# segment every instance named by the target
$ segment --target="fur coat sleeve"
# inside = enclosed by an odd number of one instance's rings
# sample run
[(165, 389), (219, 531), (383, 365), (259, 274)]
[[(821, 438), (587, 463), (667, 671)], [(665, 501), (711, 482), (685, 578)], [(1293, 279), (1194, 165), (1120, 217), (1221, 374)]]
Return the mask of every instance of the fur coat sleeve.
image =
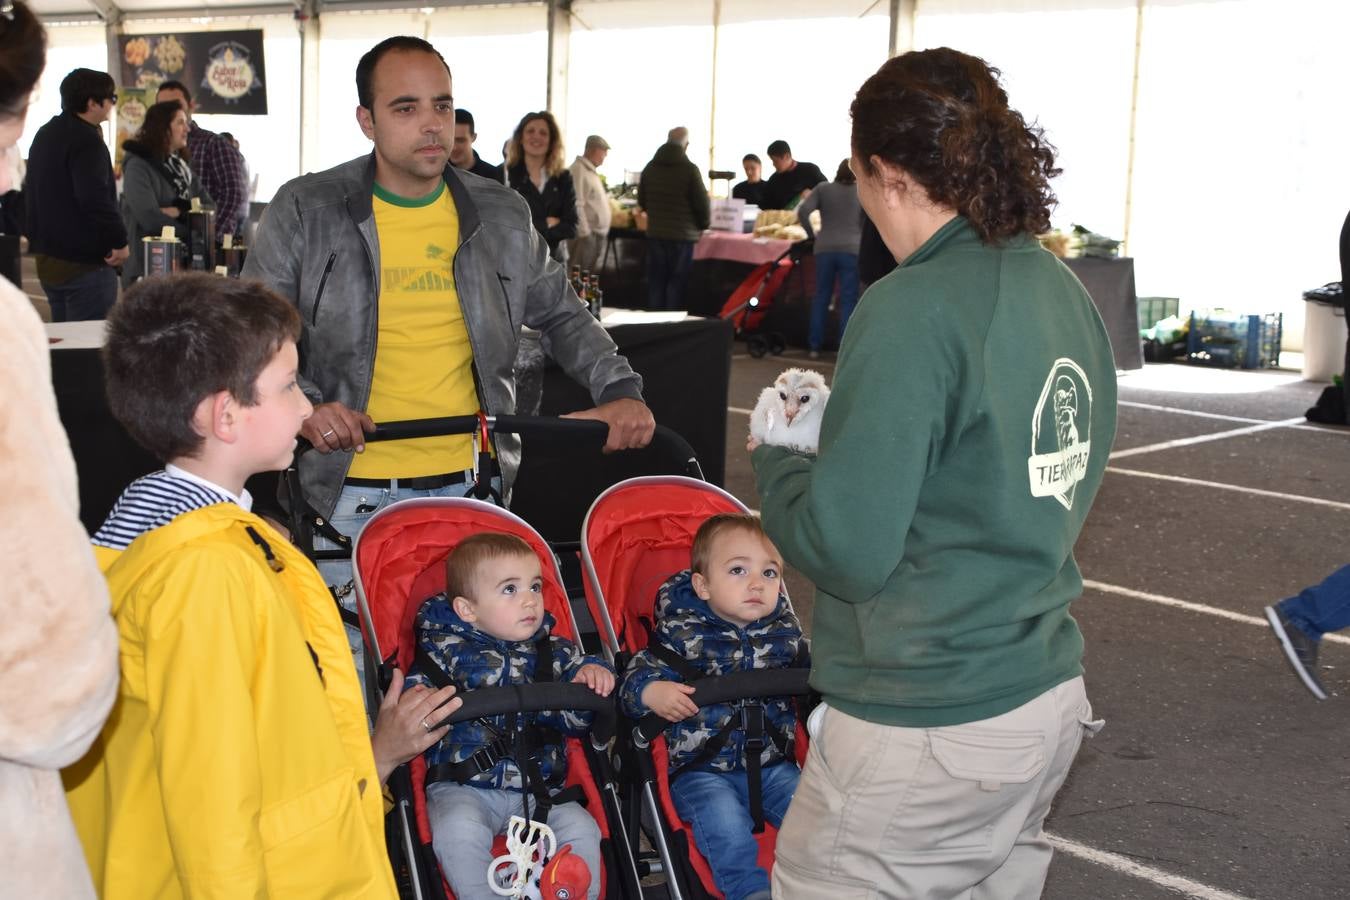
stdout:
[(27, 296), (0, 278), (0, 333), (7, 335), (7, 348), (0, 358), (0, 460), (15, 477), (0, 520), (0, 545), (6, 549), (7, 569), (3, 622), (0, 626), (0, 870), (6, 873), (0, 896), (92, 897), (92, 889), (66, 805), (58, 769), (79, 759), (100, 731), (118, 687), (118, 646), (106, 588), (79, 517), (75, 467), (66, 435), (59, 421), (50, 378), (49, 352), (43, 328)]

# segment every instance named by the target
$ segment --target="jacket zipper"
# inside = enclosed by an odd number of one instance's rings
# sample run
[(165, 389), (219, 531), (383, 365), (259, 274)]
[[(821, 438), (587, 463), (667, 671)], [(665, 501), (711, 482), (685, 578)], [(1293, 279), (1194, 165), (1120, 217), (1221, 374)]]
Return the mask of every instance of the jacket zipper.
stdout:
[(317, 317), (322, 296), (326, 286), (327, 281), (335, 264), (337, 254), (335, 250), (330, 255), (327, 261), (320, 280), (313, 305), (311, 323), (313, 325), (317, 325)]
[(506, 306), (507, 318), (513, 329), (519, 329), (510, 317), (509, 296), (507, 288), (507, 284), (512, 280), (498, 271), (496, 274), (503, 297), (503, 301)]

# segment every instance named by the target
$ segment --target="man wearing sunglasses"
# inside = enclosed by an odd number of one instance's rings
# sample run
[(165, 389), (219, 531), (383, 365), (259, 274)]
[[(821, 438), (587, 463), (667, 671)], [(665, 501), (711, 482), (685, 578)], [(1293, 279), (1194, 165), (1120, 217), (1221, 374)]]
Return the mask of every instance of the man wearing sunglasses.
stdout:
[(28, 235), (40, 282), (50, 304), (53, 322), (103, 319), (117, 298), (117, 268), (128, 258), (128, 236), (118, 209), (112, 165), (101, 127), (111, 116), (116, 100), (114, 80), (106, 73), (77, 67), (61, 83), (62, 112), (38, 130), (30, 147), (28, 173), (24, 188)]

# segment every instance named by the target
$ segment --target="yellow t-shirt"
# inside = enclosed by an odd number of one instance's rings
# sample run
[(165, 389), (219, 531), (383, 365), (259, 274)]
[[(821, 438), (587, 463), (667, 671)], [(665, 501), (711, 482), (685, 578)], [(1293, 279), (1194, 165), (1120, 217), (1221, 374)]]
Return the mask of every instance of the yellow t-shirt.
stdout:
[[(452, 196), (443, 183), (431, 195), (413, 199), (398, 197), (375, 184), (373, 202), (381, 265), (377, 339), (373, 381), (366, 411), (376, 423), (472, 414), (479, 410), (472, 370), (473, 355), (454, 280), (453, 263), (459, 240), (459, 223)], [(355, 455), (349, 476), (368, 478), (410, 478), (468, 469), (473, 463), (472, 437), (465, 435), (367, 443), (364, 453)]]

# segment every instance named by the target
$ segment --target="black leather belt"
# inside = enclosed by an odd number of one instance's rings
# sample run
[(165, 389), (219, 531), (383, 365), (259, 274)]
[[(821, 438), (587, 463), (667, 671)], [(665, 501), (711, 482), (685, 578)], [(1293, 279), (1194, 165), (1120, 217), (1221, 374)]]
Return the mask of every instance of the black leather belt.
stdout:
[(392, 479), (359, 478), (350, 477), (343, 480), (346, 485), (386, 489), (393, 490), (395, 481), (398, 487), (413, 490), (433, 490), (466, 483), (466, 472), (462, 470), (454, 472), (434, 475)]

